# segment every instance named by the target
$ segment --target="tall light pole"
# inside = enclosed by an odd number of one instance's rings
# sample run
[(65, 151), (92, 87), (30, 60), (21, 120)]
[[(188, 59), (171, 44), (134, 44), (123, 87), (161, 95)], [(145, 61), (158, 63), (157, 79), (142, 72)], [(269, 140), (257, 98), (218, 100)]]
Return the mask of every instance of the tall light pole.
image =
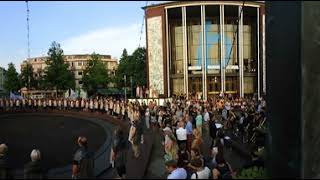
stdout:
[(26, 21), (27, 19), (27, 40), (28, 54), (28, 58), (30, 58), (30, 40), (29, 33), (30, 35), (29, 22), (29, 8), (28, 1), (25, 1), (26, 3), (27, 16)]
[(125, 94), (125, 102), (127, 102), (127, 98), (126, 87), (126, 75), (124, 75), (124, 79), (125, 85), (124, 84)]
[(130, 76), (130, 80), (131, 92), (131, 97), (133, 97), (134, 96), (133, 91), (133, 83), (132, 76)]

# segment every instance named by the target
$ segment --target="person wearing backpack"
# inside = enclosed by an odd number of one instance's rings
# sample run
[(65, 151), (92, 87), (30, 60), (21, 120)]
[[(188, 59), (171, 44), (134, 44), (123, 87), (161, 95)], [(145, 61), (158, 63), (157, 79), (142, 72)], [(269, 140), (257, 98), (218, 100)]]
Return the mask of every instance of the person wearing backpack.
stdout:
[(210, 175), (211, 172), (209, 168), (205, 166), (204, 168), (204, 163), (202, 159), (200, 158), (196, 158), (192, 160), (191, 161), (191, 166), (193, 167), (194, 171), (195, 172), (191, 175), (191, 179), (209, 179)]
[(93, 153), (89, 152), (87, 146), (87, 138), (82, 136), (81, 135), (78, 139), (78, 142), (79, 148), (74, 155), (72, 169), (72, 178), (75, 179), (91, 179), (95, 178), (94, 175), (94, 158)]
[(233, 179), (233, 174), (232, 169), (229, 163), (227, 163), (223, 157), (223, 153), (219, 153), (219, 151), (216, 158), (217, 166), (212, 171), (213, 179)]

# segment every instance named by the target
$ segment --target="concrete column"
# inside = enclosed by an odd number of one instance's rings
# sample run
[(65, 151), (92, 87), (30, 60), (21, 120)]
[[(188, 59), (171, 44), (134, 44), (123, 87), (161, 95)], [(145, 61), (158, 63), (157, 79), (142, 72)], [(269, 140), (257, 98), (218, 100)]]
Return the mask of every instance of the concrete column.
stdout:
[(203, 4), (201, 7), (201, 27), (202, 33), (201, 31), (202, 37), (202, 87), (203, 99), (206, 100), (207, 100), (207, 82), (206, 78), (207, 76), (206, 53), (206, 47), (205, 24), (205, 7)]
[(244, 77), (243, 72), (243, 8), (244, 8), (243, 6), (239, 6), (238, 11), (240, 19), (239, 18), (238, 31), (238, 43), (239, 41), (238, 47), (239, 53), (238, 51), (239, 59), (239, 77), (240, 93), (240, 97), (244, 97), (244, 90), (243, 81)]
[(302, 158), (302, 178), (308, 178), (312, 179), (315, 178), (320, 179), (320, 152), (319, 154), (320, 146), (320, 129), (319, 131), (320, 123), (320, 105), (319, 107), (320, 99), (320, 63), (319, 59), (320, 45), (320, 1), (302, 1), (301, 14), (301, 57), (301, 67), (300, 65), (302, 76), (301, 81), (299, 85), (302, 89), (302, 107), (301, 111), (302, 115), (302, 142), (301, 146)]
[(259, 8), (257, 8), (257, 53), (258, 51), (257, 60), (258, 65), (257, 67), (257, 71), (258, 87), (257, 89), (258, 93), (258, 98), (260, 98), (260, 90), (261, 92), (260, 88), (261, 86), (260, 79), (261, 75), (260, 74), (260, 29), (259, 25), (260, 15)]
[[(266, 1), (266, 29), (267, 75), (267, 121), (269, 126), (267, 142), (266, 167), (271, 178), (301, 178), (302, 166), (302, 134), (302, 118), (305, 113), (301, 109), (302, 82), (301, 73), (301, 58), (304, 53), (301, 49), (301, 8), (302, 2), (298, 1), (292, 1), (288, 2), (282, 1)], [(311, 98), (316, 99), (319, 95), (319, 90), (309, 89), (315, 92)], [(311, 155), (316, 160), (319, 156), (319, 148)], [(304, 84), (317, 83), (313, 81), (304, 82)], [(319, 147), (315, 143), (313, 148)], [(317, 19), (313, 18), (308, 21), (313, 21)], [(315, 67), (312, 69), (318, 69), (317, 72), (319, 72), (319, 68)], [(313, 120), (320, 122), (319, 118)], [(319, 105), (313, 107), (319, 109)], [(311, 135), (308, 138), (314, 139)], [(310, 43), (315, 42), (310, 39)], [(307, 129), (311, 132), (315, 130)], [(311, 62), (312, 58), (307, 60)]]
[(183, 33), (183, 57), (184, 73), (184, 93), (186, 93), (188, 99), (188, 71), (187, 66), (188, 68), (187, 59), (187, 35), (186, 18), (186, 6), (182, 7), (182, 17)]
[(168, 15), (168, 11), (169, 10), (165, 9), (165, 16), (166, 20), (165, 18), (166, 26), (166, 45), (167, 65), (167, 89), (168, 89), (167, 93), (167, 97), (170, 97), (171, 96), (170, 87), (170, 57), (169, 53), (170, 55), (169, 40), (169, 30)]
[(220, 65), (221, 71), (221, 91), (224, 92), (225, 90), (225, 70), (224, 72), (225, 66), (225, 52), (224, 35), (224, 5), (220, 5), (220, 38), (221, 40), (220, 45), (221, 61)]

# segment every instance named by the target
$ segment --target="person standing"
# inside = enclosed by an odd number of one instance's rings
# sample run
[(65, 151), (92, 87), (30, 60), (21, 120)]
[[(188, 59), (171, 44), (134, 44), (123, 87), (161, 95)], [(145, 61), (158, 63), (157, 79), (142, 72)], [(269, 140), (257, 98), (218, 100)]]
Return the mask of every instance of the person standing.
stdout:
[(90, 99), (89, 106), (91, 112), (93, 112), (94, 104), (93, 105), (93, 101), (94, 100)]
[(209, 132), (212, 142), (211, 140), (211, 144), (210, 148), (213, 148), (214, 142), (216, 138), (217, 130), (217, 128), (213, 117), (211, 118), (210, 119), (208, 124), (209, 128)]
[(188, 113), (186, 113), (185, 116), (185, 121), (187, 122), (186, 126), (187, 136), (187, 149), (189, 153), (191, 150), (192, 143), (193, 139), (193, 130), (192, 123), (190, 117)]
[(8, 147), (5, 145), (7, 144), (0, 144), (0, 179), (12, 179), (13, 177), (11, 169), (8, 162), (8, 155), (7, 157)]
[(103, 99), (101, 99), (99, 100), (100, 108), (100, 113), (103, 113), (104, 109), (104, 103)]
[(203, 119), (200, 111), (198, 108), (197, 112), (196, 121), (196, 127), (199, 132), (200, 136), (202, 136), (202, 127)]
[(218, 152), (216, 159), (217, 165), (212, 171), (213, 177), (213, 179), (232, 179), (233, 177), (233, 171), (229, 163), (225, 161), (224, 156), (223, 158), (223, 153)]
[(109, 109), (112, 116), (113, 116), (113, 105), (114, 107), (113, 99), (110, 99), (109, 104), (109, 108), (111, 109)]
[(53, 101), (53, 109), (57, 109), (57, 100), (55, 98)]
[(3, 111), (4, 111), (4, 100), (0, 98), (0, 112)]
[(168, 179), (186, 179), (187, 177), (187, 173), (185, 169), (183, 168), (178, 168), (177, 166), (177, 162), (174, 160), (170, 160), (165, 163), (166, 169), (166, 171), (170, 173), (167, 178)]
[(88, 142), (86, 137), (80, 136), (77, 141), (79, 148), (74, 155), (73, 161), (72, 164), (72, 178), (75, 179), (91, 178), (95, 178), (94, 175), (94, 164), (93, 153), (89, 151), (88, 150), (88, 145), (87, 147)]
[(46, 175), (45, 171), (42, 166), (41, 161), (41, 155), (39, 150), (38, 149), (33, 149), (30, 155), (31, 160), (32, 161), (25, 165), (24, 172), (24, 179), (46, 179)]
[(109, 108), (109, 104), (107, 99), (104, 100), (105, 105), (104, 106), (106, 114), (107, 112), (108, 114)]
[(149, 108), (147, 108), (145, 114), (145, 121), (147, 129), (150, 129), (150, 115)]
[(143, 134), (142, 129), (141, 122), (137, 121), (139, 120), (134, 119), (131, 131), (131, 136), (129, 141), (131, 142), (132, 146), (133, 154), (134, 158), (139, 158), (140, 156), (140, 144), (143, 144)]
[(43, 101), (43, 107), (46, 112), (47, 106), (47, 102), (45, 98)]
[(206, 134), (209, 130), (209, 126), (208, 123), (209, 125), (210, 116), (208, 111), (206, 107), (204, 110), (204, 112), (203, 116), (205, 131), (206, 129)]
[(127, 151), (128, 147), (127, 141), (128, 142), (125, 137), (123, 130), (122, 131), (121, 127), (119, 127), (115, 129), (114, 134), (114, 139), (112, 149), (112, 159), (114, 162), (114, 166), (116, 167), (119, 177), (122, 177), (120, 178), (125, 179), (126, 171)]
[(181, 147), (182, 144), (186, 144), (187, 140), (187, 131), (184, 126), (184, 122), (182, 121), (181, 120), (178, 124), (179, 128), (176, 131), (177, 142), (180, 149)]
[(32, 100), (30, 99), (28, 99), (28, 109), (31, 110), (32, 106)]
[(85, 102), (83, 98), (81, 98), (80, 105), (80, 110), (83, 111), (85, 107)]
[(196, 172), (191, 175), (191, 179), (209, 179), (210, 175), (210, 173), (211, 173), (209, 168), (208, 167), (204, 167), (204, 164), (202, 159), (200, 158), (196, 158), (191, 161), (191, 165), (194, 169)]

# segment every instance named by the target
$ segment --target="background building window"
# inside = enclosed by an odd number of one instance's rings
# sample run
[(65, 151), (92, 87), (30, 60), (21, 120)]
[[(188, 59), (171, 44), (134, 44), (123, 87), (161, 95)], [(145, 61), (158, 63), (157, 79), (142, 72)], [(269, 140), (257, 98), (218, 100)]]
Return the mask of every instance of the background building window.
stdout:
[(205, 23), (205, 29), (206, 49), (206, 59), (207, 65), (220, 65), (220, 61), (221, 57), (220, 52), (220, 40), (221, 42), (220, 35), (220, 11), (219, 6), (216, 6), (210, 5), (205, 7), (206, 18)]
[(81, 71), (79, 71), (78, 74), (80, 76), (82, 76), (83, 72)]
[(202, 64), (202, 38), (201, 17), (201, 10), (200, 6), (189, 6), (191, 7), (187, 7), (186, 13), (187, 23), (187, 42), (188, 62), (188, 66), (201, 66)]
[(181, 8), (174, 8), (168, 10), (168, 18), (170, 30), (169, 35), (170, 41), (171, 39), (170, 51), (171, 57), (170, 61), (171, 63), (170, 68), (170, 72), (173, 74), (183, 74), (184, 69), (183, 64), (183, 40), (182, 19), (182, 12)]

